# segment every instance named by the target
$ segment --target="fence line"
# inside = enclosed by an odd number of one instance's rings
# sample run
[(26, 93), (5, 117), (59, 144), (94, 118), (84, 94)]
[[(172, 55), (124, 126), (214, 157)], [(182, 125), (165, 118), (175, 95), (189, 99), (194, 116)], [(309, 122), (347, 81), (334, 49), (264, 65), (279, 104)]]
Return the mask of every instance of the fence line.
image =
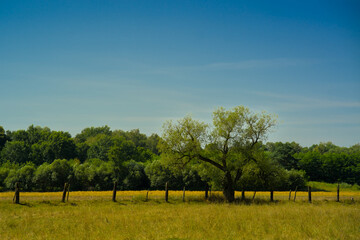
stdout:
[[(204, 191), (188, 191), (186, 191), (185, 186), (182, 191), (173, 190), (169, 190), (169, 183), (165, 184), (165, 201), (169, 203), (169, 199), (174, 201), (181, 200), (184, 202), (187, 200), (196, 199), (200, 200), (209, 199), (211, 200), (224, 198), (221, 191), (212, 191), (209, 198), (209, 187), (205, 187)], [(340, 188), (338, 184), (337, 192), (313, 192), (311, 187), (309, 186), (307, 192), (299, 192), (296, 187), (294, 193), (294, 200), (306, 201), (310, 202), (322, 200), (332, 200), (338, 202), (340, 201)], [(132, 200), (134, 199), (146, 201), (150, 198), (154, 200), (160, 199), (160, 195), (164, 193), (164, 191), (156, 191), (145, 190), (141, 191), (121, 191), (119, 196), (121, 200)], [(252, 199), (248, 201), (261, 200), (266, 200), (266, 193), (270, 193), (270, 201), (275, 201), (290, 200), (293, 192), (290, 188), (289, 192), (285, 191), (247, 191), (248, 194), (253, 193)], [(86, 198), (95, 199), (99, 198), (106, 199), (106, 195), (110, 200), (111, 191), (102, 191), (96, 192), (78, 191), (76, 192), (72, 192), (72, 199), (79, 200)], [(41, 195), (44, 200), (47, 196), (50, 200), (55, 195), (59, 196), (57, 192), (38, 193), (34, 192), (21, 192), (22, 199), (28, 200), (35, 199)], [(360, 200), (360, 192), (349, 192), (341, 192), (342, 197), (342, 201), (351, 200), (351, 201)], [(61, 200), (62, 202), (69, 201), (70, 187), (70, 183), (66, 183), (65, 182)], [(20, 203), (20, 183), (16, 183), (13, 198), (13, 203)], [(245, 191), (235, 191), (235, 198), (238, 200), (245, 200)], [(117, 183), (114, 181), (112, 200), (116, 202), (117, 188)], [(3, 193), (0, 192), (0, 201), (10, 196), (11, 192)], [(205, 196), (200, 193), (204, 193), (205, 192)], [(257, 193), (256, 199), (254, 198)]]

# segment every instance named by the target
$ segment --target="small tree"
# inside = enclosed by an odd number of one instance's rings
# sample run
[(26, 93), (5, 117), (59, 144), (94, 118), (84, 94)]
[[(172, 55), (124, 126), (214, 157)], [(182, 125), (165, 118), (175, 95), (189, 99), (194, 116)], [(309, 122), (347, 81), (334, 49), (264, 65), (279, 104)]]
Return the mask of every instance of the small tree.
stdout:
[(46, 191), (53, 190), (52, 186), (51, 185), (51, 178), (52, 172), (51, 167), (49, 163), (43, 163), (43, 164), (39, 166), (36, 170), (34, 174), (33, 181), (35, 185), (37, 190)]
[(143, 163), (135, 162), (134, 160), (130, 160), (132, 161), (127, 162), (126, 166), (127, 174), (124, 180), (123, 181), (124, 188), (127, 190), (131, 190), (148, 189), (150, 186), (150, 182), (147, 176), (146, 176), (144, 168), (145, 168)]
[(275, 117), (264, 112), (257, 114), (252, 112), (247, 108), (242, 106), (238, 106), (230, 110), (226, 110), (222, 107), (217, 109), (213, 114), (213, 126), (194, 120), (189, 116), (178, 121), (174, 124), (171, 120), (164, 123), (162, 139), (159, 145), (162, 155), (162, 159), (173, 166), (182, 167), (190, 163), (196, 164), (206, 163), (209, 177), (221, 178), (224, 195), (228, 202), (233, 202), (235, 194), (235, 187), (242, 175), (244, 166), (250, 162), (257, 162), (256, 153), (260, 151), (260, 141), (264, 139), (269, 131), (276, 123)]

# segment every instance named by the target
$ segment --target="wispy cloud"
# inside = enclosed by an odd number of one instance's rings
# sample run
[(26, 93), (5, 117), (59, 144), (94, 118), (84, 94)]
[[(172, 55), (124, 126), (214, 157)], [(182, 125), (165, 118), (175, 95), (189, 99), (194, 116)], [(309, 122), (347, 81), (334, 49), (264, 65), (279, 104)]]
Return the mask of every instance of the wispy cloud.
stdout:
[(276, 103), (284, 108), (290, 110), (306, 108), (306, 109), (323, 108), (360, 108), (360, 101), (343, 101), (335, 100), (323, 99), (308, 97), (293, 95), (287, 95), (275, 93), (265, 92), (259, 92), (255, 91), (253, 94), (266, 98), (271, 99), (272, 103)]
[(306, 118), (295, 120), (291, 120), (284, 123), (285, 126), (301, 126), (299, 125), (306, 126), (317, 126), (322, 125), (320, 126), (329, 125), (334, 125), (353, 126), (355, 125), (360, 126), (360, 115), (356, 115), (357, 118), (349, 118), (346, 116), (339, 116), (331, 118), (330, 119), (325, 117), (321, 118), (311, 119)]
[(214, 63), (198, 67), (201, 68), (205, 70), (228, 70), (245, 69), (268, 68), (274, 68), (294, 66), (307, 65), (311, 65), (320, 63), (321, 61), (317, 59), (301, 59), (281, 58), (276, 58), (272, 59), (259, 59), (249, 60), (234, 62), (224, 62)]
[[(252, 59), (240, 61), (228, 62), (215, 62), (207, 64), (200, 65), (184, 66), (170, 66), (164, 67), (158, 66), (146, 67), (150, 73), (159, 74), (169, 74), (187, 71), (191, 72), (198, 71), (210, 71), (233, 70), (260, 69), (271, 68), (278, 68), (291, 67), (311, 65), (319, 64), (325, 61), (323, 60), (310, 58), (308, 59), (284, 58), (273, 58), (271, 59)], [(141, 67), (144, 67), (143, 63)]]

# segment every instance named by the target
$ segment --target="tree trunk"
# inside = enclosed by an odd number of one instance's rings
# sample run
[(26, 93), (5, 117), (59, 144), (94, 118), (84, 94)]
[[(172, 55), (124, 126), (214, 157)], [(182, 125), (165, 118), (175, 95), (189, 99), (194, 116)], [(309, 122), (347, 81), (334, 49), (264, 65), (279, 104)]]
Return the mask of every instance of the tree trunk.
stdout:
[(298, 187), (296, 185), (294, 197), (294, 203), (296, 199), (297, 189)]
[(290, 201), (291, 197), (291, 192), (292, 192), (291, 188), (289, 192), (289, 196), (288, 200)]
[(225, 176), (224, 187), (223, 193), (225, 197), (227, 202), (231, 203), (234, 202), (235, 198), (235, 193), (233, 181), (231, 176), (230, 172), (226, 172)]
[(227, 202), (231, 203), (234, 202), (235, 198), (235, 192), (232, 186), (228, 186), (228, 187), (224, 189), (223, 193), (225, 197)]

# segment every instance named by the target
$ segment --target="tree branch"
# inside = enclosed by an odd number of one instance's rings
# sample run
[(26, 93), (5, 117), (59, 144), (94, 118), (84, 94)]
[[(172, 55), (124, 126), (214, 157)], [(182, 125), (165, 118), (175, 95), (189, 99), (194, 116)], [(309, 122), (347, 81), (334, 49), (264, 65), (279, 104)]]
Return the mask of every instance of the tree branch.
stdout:
[(203, 161), (206, 162), (207, 162), (220, 169), (223, 171), (225, 171), (224, 165), (223, 167), (221, 164), (220, 164), (214, 161), (199, 154), (198, 153), (198, 158)]
[(240, 178), (241, 176), (241, 171), (242, 170), (238, 169), (236, 175), (234, 182), (236, 183)]

